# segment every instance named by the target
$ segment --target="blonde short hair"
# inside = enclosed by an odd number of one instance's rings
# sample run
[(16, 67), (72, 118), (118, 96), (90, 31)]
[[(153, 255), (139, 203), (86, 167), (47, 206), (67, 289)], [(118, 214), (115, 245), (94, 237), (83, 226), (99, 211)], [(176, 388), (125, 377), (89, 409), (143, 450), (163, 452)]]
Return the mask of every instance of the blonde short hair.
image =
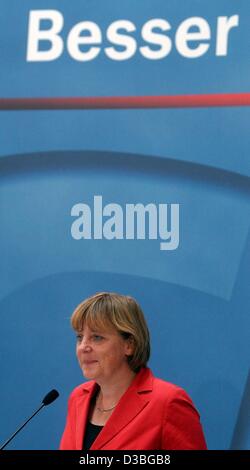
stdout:
[(132, 356), (128, 357), (128, 363), (130, 367), (134, 372), (138, 372), (141, 367), (145, 367), (150, 356), (150, 339), (149, 332), (144, 315), (138, 303), (132, 297), (118, 294), (116, 293), (102, 292), (94, 295), (88, 298), (78, 305), (74, 311), (71, 318), (71, 324), (74, 330), (78, 332), (83, 330), (85, 323), (91, 330), (107, 330), (113, 327), (124, 339), (132, 339), (134, 346), (134, 352)]

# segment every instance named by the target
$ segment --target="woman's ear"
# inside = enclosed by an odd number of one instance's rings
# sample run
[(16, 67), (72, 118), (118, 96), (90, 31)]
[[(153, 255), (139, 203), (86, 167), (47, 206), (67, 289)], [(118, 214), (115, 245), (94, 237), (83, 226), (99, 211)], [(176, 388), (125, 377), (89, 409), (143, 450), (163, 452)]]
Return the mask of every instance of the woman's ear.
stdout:
[(126, 340), (125, 355), (128, 356), (132, 356), (134, 353), (135, 346), (134, 339), (132, 335), (130, 335)]

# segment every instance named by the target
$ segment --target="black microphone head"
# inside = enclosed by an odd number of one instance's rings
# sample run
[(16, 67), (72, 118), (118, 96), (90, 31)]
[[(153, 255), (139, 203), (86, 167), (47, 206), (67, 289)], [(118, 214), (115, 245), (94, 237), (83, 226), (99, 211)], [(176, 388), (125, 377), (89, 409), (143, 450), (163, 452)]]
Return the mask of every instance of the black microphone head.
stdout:
[(56, 390), (55, 389), (51, 390), (49, 393), (48, 392), (44, 398), (43, 397), (42, 403), (46, 406), (50, 404), (55, 400), (58, 398), (59, 394), (60, 393)]

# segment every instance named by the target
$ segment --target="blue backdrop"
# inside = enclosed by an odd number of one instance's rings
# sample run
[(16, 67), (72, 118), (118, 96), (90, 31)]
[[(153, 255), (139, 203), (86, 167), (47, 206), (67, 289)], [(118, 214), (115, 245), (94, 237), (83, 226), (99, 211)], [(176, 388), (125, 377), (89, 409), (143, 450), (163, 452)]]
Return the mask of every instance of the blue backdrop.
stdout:
[[(4, 441), (39, 404), (41, 398), (52, 388), (59, 388), (60, 399), (34, 419), (9, 447), (13, 449), (57, 449), (65, 421), (67, 398), (72, 388), (83, 380), (75, 358), (75, 339), (68, 323), (73, 309), (83, 298), (98, 291), (116, 291), (134, 296), (143, 307), (153, 339), (150, 365), (156, 375), (184, 387), (191, 396), (200, 412), (209, 449), (250, 448), (249, 400), (250, 388), (248, 376), (250, 351), (249, 288), (250, 247), (249, 224), (249, 175), (250, 111), (248, 106), (168, 109), (38, 110), (0, 111), (0, 287), (1, 333), (0, 441)], [(249, 92), (249, 3), (245, 1), (220, 0), (207, 3), (188, 0), (181, 5), (173, 0), (125, 1), (75, 1), (73, 6), (65, 0), (10, 2), (4, 0), (1, 9), (0, 48), (1, 53), (0, 98), (77, 97), (228, 94)], [(74, 240), (71, 235), (71, 206), (80, 202), (92, 206), (94, 195), (102, 195), (104, 204), (175, 203), (180, 204), (180, 244), (175, 251), (160, 251), (159, 240)], [(65, 18), (61, 35), (65, 49), (57, 59), (49, 61), (27, 61), (27, 48), (30, 10), (57, 10)], [(90, 61), (76, 61), (68, 53), (66, 43), (69, 32), (79, 21), (93, 21), (102, 30), (99, 56)], [(178, 53), (175, 37), (179, 26), (186, 18), (202, 17), (209, 25), (211, 39), (199, 41), (210, 45), (207, 52), (196, 58), (188, 58)], [(150, 60), (142, 56), (139, 49), (145, 42), (141, 36), (142, 26), (152, 18), (163, 18), (172, 28), (165, 33), (172, 41), (172, 51), (162, 59)], [(138, 49), (128, 60), (111, 60), (103, 49), (111, 45), (104, 34), (110, 24), (121, 19), (130, 20), (136, 27), (135, 31), (126, 34), (135, 39)], [(239, 24), (229, 33), (227, 55), (216, 55), (217, 17), (239, 15)], [(190, 50), (199, 46), (197, 40), (188, 42)], [(41, 51), (52, 46), (44, 40)], [(51, 28), (45, 19), (40, 28)]]

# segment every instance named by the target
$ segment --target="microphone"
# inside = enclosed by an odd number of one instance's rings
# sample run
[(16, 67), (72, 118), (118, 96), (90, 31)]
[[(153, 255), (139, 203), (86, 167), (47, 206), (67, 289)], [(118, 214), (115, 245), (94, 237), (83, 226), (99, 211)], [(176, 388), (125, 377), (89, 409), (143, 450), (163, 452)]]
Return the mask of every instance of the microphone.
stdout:
[(59, 397), (59, 393), (57, 390), (53, 389), (44, 396), (46, 397), (43, 398), (41, 406), (20, 426), (15, 433), (11, 435), (11, 436), (0, 448), (0, 450), (3, 450), (11, 440), (15, 437), (18, 432), (22, 430), (25, 425), (45, 406), (49, 405), (50, 404)]

